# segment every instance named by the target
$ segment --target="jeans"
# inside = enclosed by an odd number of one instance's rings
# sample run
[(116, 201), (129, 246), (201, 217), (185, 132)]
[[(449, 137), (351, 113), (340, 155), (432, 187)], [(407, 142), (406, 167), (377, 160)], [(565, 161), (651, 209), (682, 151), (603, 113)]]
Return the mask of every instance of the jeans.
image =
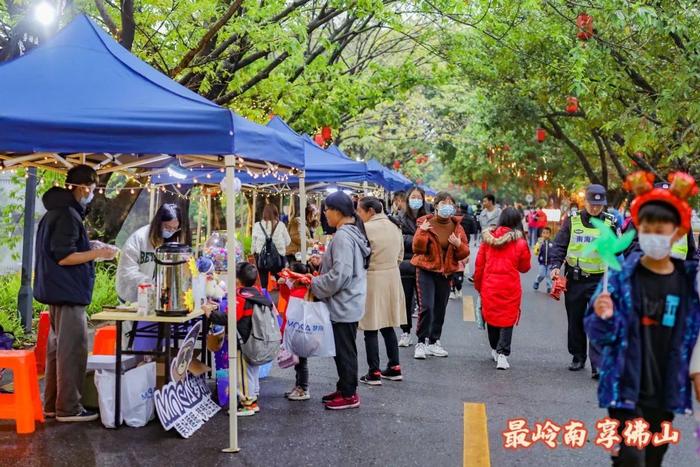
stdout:
[(535, 282), (535, 288), (538, 288), (542, 280), (546, 280), (546, 284), (547, 290), (551, 290), (552, 286), (552, 281), (550, 275), (551, 267), (546, 265), (540, 264), (538, 271), (538, 275)]
[(539, 229), (535, 227), (529, 227), (528, 232), (529, 230), (529, 243), (531, 247), (535, 246), (539, 237)]
[[(620, 451), (618, 456), (612, 457), (613, 467), (660, 467), (662, 464), (663, 457), (669, 447), (668, 444), (656, 447), (650, 443), (645, 449), (641, 450), (624, 445), (624, 440), (620, 445)], [(664, 410), (638, 406), (634, 410), (622, 409), (608, 409), (610, 417), (619, 421), (618, 433), (621, 437), (625, 426), (625, 422), (637, 418), (644, 418), (646, 422), (650, 425), (649, 431), (653, 433), (661, 432), (661, 423), (665, 421), (671, 422), (674, 417), (673, 413)]]
[(79, 414), (83, 408), (81, 404), (81, 392), (85, 378), (88, 353), (88, 337), (85, 306), (55, 305), (49, 305), (50, 327), (46, 358), (46, 379), (44, 395), (44, 406), (45, 412), (54, 412), (59, 416), (73, 416)]
[(441, 274), (419, 269), (417, 269), (417, 283), (419, 310), (419, 314), (416, 334), (417, 332), (418, 342), (424, 342), (427, 338), (430, 344), (433, 344), (440, 339), (445, 317), (446, 309), (449, 301), (450, 289), (450, 279)]
[(379, 330), (364, 331), (365, 345), (367, 357), (367, 361), (370, 373), (380, 371), (380, 363), (378, 339), (378, 332), (381, 332), (385, 344), (389, 368), (399, 365), (399, 360), (398, 341), (394, 329), (390, 327), (386, 327)]
[(489, 342), (492, 349), (498, 353), (506, 356), (510, 356), (513, 327), (499, 327), (488, 324), (487, 326)]
[(309, 381), (309, 377), (308, 362), (307, 358), (300, 357), (298, 364), (294, 366), (295, 371), (296, 375), (296, 386), (301, 387), (304, 391), (308, 391)]
[(406, 315), (406, 324), (401, 326), (402, 331), (405, 333), (410, 333), (412, 326), (412, 315), (414, 307), (414, 299), (416, 288), (416, 280), (415, 276), (402, 276), (401, 279), (403, 289), (405, 297)]
[(332, 324), (336, 349), (336, 355), (334, 358), (339, 379), (336, 386), (336, 390), (340, 392), (343, 397), (351, 397), (356, 393), (358, 384), (358, 361), (356, 341), (356, 337), (358, 322), (348, 323), (333, 322)]

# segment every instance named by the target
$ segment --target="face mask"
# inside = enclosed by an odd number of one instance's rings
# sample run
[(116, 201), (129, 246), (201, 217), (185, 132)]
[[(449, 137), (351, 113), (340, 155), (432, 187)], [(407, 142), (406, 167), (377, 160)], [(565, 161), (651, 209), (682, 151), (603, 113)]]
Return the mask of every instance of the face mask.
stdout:
[(577, 208), (572, 208), (571, 211), (572, 214), (577, 214), (578, 210)]
[(80, 199), (79, 203), (83, 208), (85, 208), (91, 203), (94, 198), (94, 192), (91, 192), (90, 194), (85, 197), (81, 198), (81, 201)]
[(444, 218), (448, 218), (454, 215), (455, 213), (455, 209), (453, 205), (445, 204), (446, 205), (441, 205), (438, 209), (438, 216)]
[(418, 199), (412, 198), (413, 199), (409, 199), (409, 207), (413, 210), (419, 210), (423, 205), (423, 201), (422, 199)]
[(162, 238), (166, 240), (169, 239), (176, 234), (177, 230), (173, 231), (166, 229), (162, 229), (161, 234), (162, 234)]
[(671, 240), (674, 234), (668, 235), (638, 233), (639, 240), (639, 244), (644, 254), (655, 260), (660, 260), (669, 256), (672, 248)]

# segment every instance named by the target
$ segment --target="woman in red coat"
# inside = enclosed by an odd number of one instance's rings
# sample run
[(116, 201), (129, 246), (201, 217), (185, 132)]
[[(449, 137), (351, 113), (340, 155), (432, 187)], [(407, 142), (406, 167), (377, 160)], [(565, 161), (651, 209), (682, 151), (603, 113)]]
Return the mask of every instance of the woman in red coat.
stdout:
[(527, 273), (531, 266), (530, 250), (522, 232), (522, 217), (517, 209), (511, 207), (505, 209), (500, 216), (498, 227), (493, 227), (482, 233), (483, 241), (476, 260), (474, 282), (476, 290), (481, 294), (482, 313), (488, 328), (488, 335), (493, 357), (497, 364), (497, 369), (509, 369), (507, 357), (509, 356), (513, 327), (519, 321), (522, 290), (520, 280), (520, 273)]

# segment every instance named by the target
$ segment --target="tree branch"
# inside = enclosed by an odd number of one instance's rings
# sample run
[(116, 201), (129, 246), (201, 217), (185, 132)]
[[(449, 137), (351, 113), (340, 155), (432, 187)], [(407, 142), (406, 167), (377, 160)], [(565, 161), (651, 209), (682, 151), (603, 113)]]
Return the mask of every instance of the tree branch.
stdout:
[(237, 11), (241, 6), (243, 0), (236, 0), (230, 4), (224, 15), (211, 26), (198, 42), (196, 46), (188, 51), (182, 58), (178, 64), (171, 71), (171, 76), (177, 76), (185, 68), (189, 65), (196, 55), (202, 51), (209, 42)]

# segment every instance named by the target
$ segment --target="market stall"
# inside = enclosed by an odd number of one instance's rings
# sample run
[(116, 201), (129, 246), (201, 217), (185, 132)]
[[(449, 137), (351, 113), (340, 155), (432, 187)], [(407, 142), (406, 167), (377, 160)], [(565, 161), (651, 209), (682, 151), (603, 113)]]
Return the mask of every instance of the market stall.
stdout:
[[(224, 192), (230, 201), (226, 207), (227, 229), (231, 238), (229, 255), (234, 257), (236, 171), (248, 170), (261, 175), (284, 177), (304, 167), (304, 146), (302, 140), (256, 124), (210, 102), (163, 75), (128, 52), (86, 16), (80, 15), (52, 39), (23, 57), (0, 66), (0, 89), (6, 90), (0, 109), (0, 170), (21, 167), (38, 168), (63, 172), (77, 164), (90, 164), (100, 174), (121, 172), (133, 175), (135, 170), (167, 172), (169, 167), (207, 167), (225, 172)], [(229, 452), (238, 452), (236, 412), (230, 414)], [(236, 384), (236, 352), (230, 352), (230, 382)], [(27, 287), (31, 277), (31, 258), (24, 258), (23, 277)], [(227, 274), (228, 290), (235, 290), (235, 269)], [(229, 327), (235, 330), (235, 315), (229, 313)], [(144, 189), (152, 188), (155, 184), (148, 178), (143, 184)], [(235, 348), (235, 335), (230, 333), (229, 346)], [(25, 286), (25, 293), (31, 305), (31, 289), (27, 295)], [(37, 177), (29, 176), (30, 184)], [(33, 225), (26, 231), (33, 232)]]

